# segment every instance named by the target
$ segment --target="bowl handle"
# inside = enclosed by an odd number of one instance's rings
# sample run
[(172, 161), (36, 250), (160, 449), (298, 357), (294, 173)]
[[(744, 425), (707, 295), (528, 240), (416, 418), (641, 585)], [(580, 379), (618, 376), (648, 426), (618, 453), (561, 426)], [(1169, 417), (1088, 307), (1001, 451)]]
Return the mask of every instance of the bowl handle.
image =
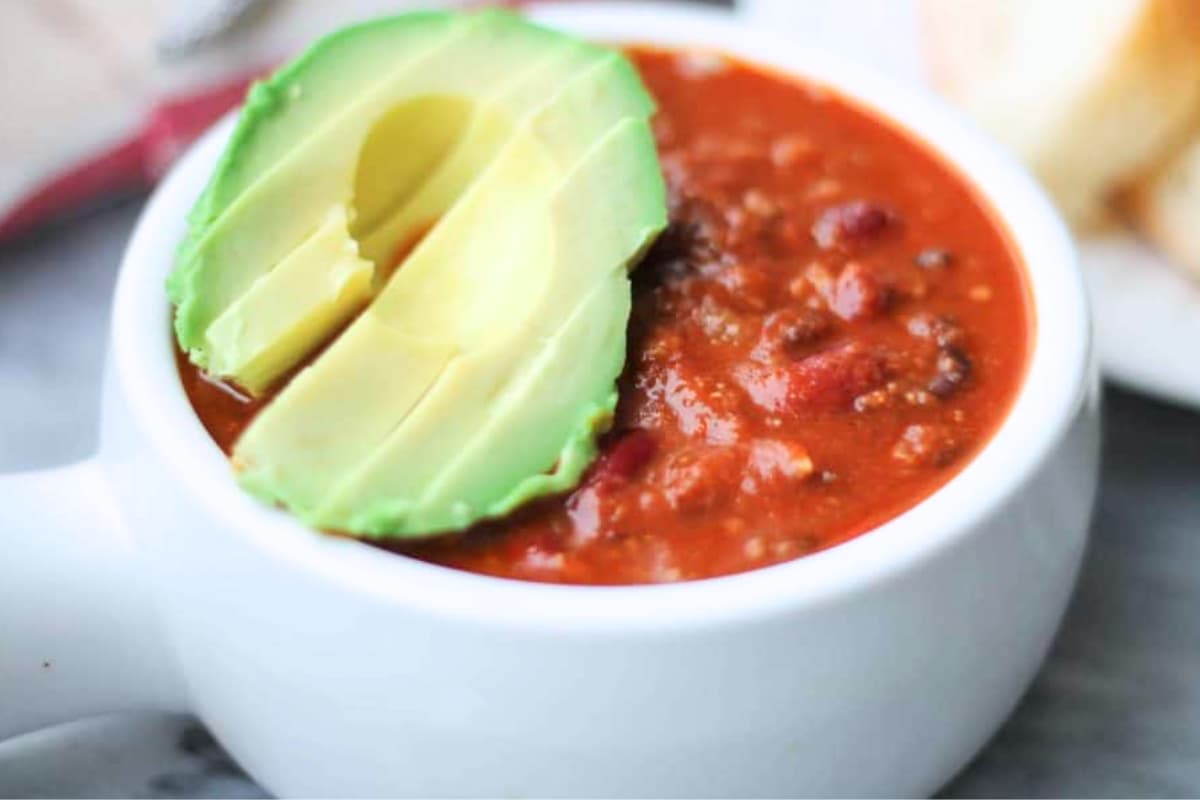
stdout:
[(0, 739), (53, 724), (103, 712), (138, 709), (181, 710), (184, 706), (182, 690), (166, 647), (138, 555), (122, 524), (97, 459), (45, 471), (0, 475), (0, 699)]

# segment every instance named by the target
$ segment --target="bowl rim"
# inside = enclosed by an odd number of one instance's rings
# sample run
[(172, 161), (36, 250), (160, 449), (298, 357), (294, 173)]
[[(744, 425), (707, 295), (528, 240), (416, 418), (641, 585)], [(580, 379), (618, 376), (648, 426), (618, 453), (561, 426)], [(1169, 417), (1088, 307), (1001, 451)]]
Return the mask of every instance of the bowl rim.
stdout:
[(574, 2), (528, 7), (535, 21), (601, 40), (722, 51), (743, 60), (828, 87), (926, 145), (974, 185), (1024, 261), (1035, 325), (1025, 377), (1007, 416), (976, 456), (943, 486), (901, 514), (848, 541), (809, 556), (732, 575), (670, 584), (605, 586), (543, 584), (474, 574), (405, 558), (358, 542), (313, 532), (282, 511), (262, 505), (240, 489), (186, 399), (175, 366), (167, 300), (162, 288), (184, 228), (184, 218), (232, 129), (232, 113), (207, 132), (175, 166), (145, 207), (126, 250), (119, 275), (113, 313), (112, 356), (121, 390), (137, 424), (177, 484), (249, 546), (314, 578), (383, 602), (510, 628), (619, 633), (721, 625), (832, 602), (899, 578), (967, 539), (1024, 486), (1065, 435), (1087, 392), (1092, 346), (1089, 310), (1072, 240), (1052, 205), (1024, 168), (971, 124), (922, 89), (902, 85), (816, 49), (799, 48), (764, 31), (747, 27), (727, 12), (650, 3)]

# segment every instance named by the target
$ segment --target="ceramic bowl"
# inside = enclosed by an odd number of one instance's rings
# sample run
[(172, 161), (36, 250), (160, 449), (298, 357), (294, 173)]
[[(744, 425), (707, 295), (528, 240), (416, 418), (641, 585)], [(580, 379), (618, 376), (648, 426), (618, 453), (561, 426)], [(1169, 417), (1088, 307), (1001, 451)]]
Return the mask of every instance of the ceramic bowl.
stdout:
[(1, 736), (99, 711), (153, 707), (197, 714), (247, 772), (280, 795), (665, 796), (921, 795), (934, 791), (969, 759), (1009, 713), (1044, 657), (1068, 600), (1084, 548), (1098, 465), (1097, 387), (1084, 293), (1070, 238), (1041, 192), (1019, 166), (938, 101), (830, 56), (796, 48), (719, 13), (650, 5), (573, 3), (536, 9), (540, 20), (599, 40), (719, 49), (835, 89), (928, 143), (977, 186), (1008, 230), (1028, 269), (1037, 323), (1031, 362), (1016, 404), (990, 443), (949, 483), (914, 508), (853, 541), (796, 561), (728, 577), (670, 585), (605, 588), (522, 583), (448, 570), (312, 531), (243, 494), (190, 408), (175, 369), (164, 282), (188, 212), (231, 130), (229, 119), (205, 136), (166, 179), (147, 206), (126, 253), (117, 287), (99, 455), (63, 470), (0, 478), (0, 536), (7, 544), (0, 572)]

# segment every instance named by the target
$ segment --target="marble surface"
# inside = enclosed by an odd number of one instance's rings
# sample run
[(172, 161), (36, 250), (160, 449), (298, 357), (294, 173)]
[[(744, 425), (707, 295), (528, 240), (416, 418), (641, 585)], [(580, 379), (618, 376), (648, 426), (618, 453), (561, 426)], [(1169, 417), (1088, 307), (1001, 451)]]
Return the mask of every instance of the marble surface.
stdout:
[[(976, 760), (943, 790), (947, 796), (1200, 796), (1200, 492), (1200, 416), (1111, 389), (1107, 393), (1105, 468), (1092, 545), (1076, 596), (1051, 657), (1014, 715)], [(132, 198), (0, 250), (0, 471), (48, 465), (85, 456), (96, 440), (96, 402), (108, 313), (108, 297), (120, 252), (141, 204)], [(0, 743), (0, 796), (59, 797), (224, 797), (262, 794), (194, 720), (178, 717), (141, 715), (94, 719)]]

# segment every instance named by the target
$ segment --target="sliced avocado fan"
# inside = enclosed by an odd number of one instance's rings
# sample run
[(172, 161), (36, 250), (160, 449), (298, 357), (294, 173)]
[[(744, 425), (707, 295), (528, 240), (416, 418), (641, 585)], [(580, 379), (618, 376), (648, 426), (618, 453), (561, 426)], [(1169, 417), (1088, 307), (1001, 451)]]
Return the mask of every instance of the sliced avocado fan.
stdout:
[(190, 218), (189, 232), (168, 285), (180, 346), (201, 367), (258, 395), (311, 358), (256, 417), (234, 448), (233, 459), (241, 485), (264, 500), (282, 504), (312, 526), (371, 536), (417, 536), (460, 528), (510, 511), (530, 499), (572, 488), (596, 454), (595, 438), (612, 420), (630, 305), (628, 270), (666, 225), (665, 191), (648, 120), (654, 107), (630, 62), (618, 54), (495, 11), (464, 15), (417, 13), (358, 26), (327, 38), (251, 94), (231, 143)]
[[(168, 282), (168, 294), (176, 306), (175, 329), (179, 343), (196, 365), (258, 396), (306, 357), (324, 338), (366, 304), (388, 270), (394, 250), (439, 218), (519, 125), (563, 81), (608, 54), (605, 50), (536, 26), (504, 11), (473, 14), (419, 13), (364, 24), (331, 35), (252, 92), (217, 169), (190, 216), (189, 232)], [(338, 267), (322, 270), (335, 239), (340, 240)], [(285, 298), (274, 290), (284, 281), (294, 285)]]

